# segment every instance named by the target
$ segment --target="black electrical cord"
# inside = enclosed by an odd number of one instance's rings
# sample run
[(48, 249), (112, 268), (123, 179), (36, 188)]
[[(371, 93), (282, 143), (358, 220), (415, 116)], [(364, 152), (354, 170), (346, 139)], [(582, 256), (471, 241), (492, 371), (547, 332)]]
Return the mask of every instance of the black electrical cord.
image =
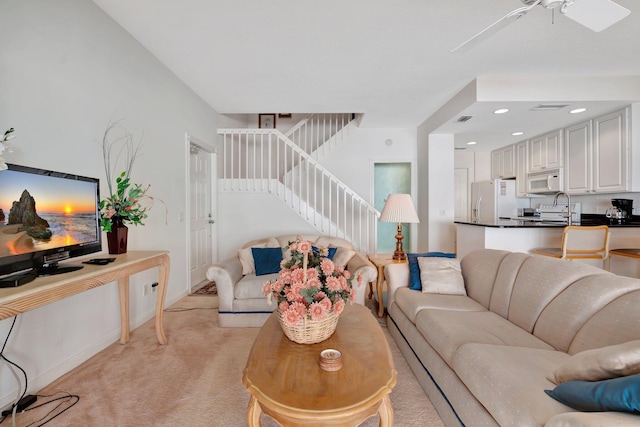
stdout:
[[(9, 410), (13, 411), (13, 410), (18, 403), (26, 394), (28, 387), (28, 380), (26, 371), (18, 365), (10, 360), (4, 356), (4, 351), (8, 342), (10, 336), (17, 320), (17, 316), (14, 316), (10, 329), (6, 337), (1, 350), (0, 351), (0, 358), (10, 364), (18, 368), (22, 373), (24, 377), (25, 382), (24, 386), (24, 390), (21, 395), (19, 399), (13, 404)], [(0, 419), (1, 424), (7, 416)]]
[[(77, 395), (73, 395), (67, 392), (59, 392), (49, 395), (35, 395), (40, 398), (47, 398), (52, 397), (59, 393), (65, 393), (64, 396), (57, 397), (37, 405), (34, 405), (25, 410), (25, 412), (33, 410), (57, 401), (60, 401), (55, 407), (38, 420), (34, 421), (24, 427), (38, 426), (37, 427), (43, 426), (68, 410), (80, 401), (80, 397)], [(63, 404), (73, 401), (70, 405), (66, 407), (59, 412), (52, 416), (51, 416), (54, 412), (62, 407)]]

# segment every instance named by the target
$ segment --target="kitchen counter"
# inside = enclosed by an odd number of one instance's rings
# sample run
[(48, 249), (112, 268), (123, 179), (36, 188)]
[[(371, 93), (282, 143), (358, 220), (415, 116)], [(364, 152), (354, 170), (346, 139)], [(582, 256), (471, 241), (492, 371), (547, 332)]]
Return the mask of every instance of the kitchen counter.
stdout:
[(557, 221), (528, 221), (516, 220), (501, 219), (493, 221), (482, 221), (478, 222), (470, 221), (455, 221), (456, 224), (462, 224), (482, 227), (505, 228), (564, 228), (565, 223)]
[[(563, 229), (567, 225), (562, 222), (506, 220), (476, 222), (456, 221), (456, 254), (460, 260), (467, 254), (477, 249), (486, 248), (528, 253), (534, 248), (547, 247), (560, 247)], [(640, 221), (635, 215), (630, 222), (620, 224), (611, 222), (604, 215), (582, 214), (580, 223), (573, 223), (581, 226), (606, 225), (610, 226), (610, 248), (635, 248), (640, 247)], [(640, 264), (637, 260), (625, 257), (615, 256), (611, 258), (611, 271), (617, 274), (633, 277), (640, 277)]]
[[(483, 227), (504, 228), (562, 228), (566, 226), (566, 223), (559, 221), (553, 221), (535, 220), (531, 216), (532, 220), (501, 219), (490, 221), (455, 221), (456, 224), (463, 224)], [(640, 227), (640, 217), (635, 216), (629, 221), (622, 223), (616, 221), (612, 221), (603, 215), (591, 214), (582, 214), (580, 222), (573, 222), (572, 225), (585, 226), (607, 225), (612, 228)]]

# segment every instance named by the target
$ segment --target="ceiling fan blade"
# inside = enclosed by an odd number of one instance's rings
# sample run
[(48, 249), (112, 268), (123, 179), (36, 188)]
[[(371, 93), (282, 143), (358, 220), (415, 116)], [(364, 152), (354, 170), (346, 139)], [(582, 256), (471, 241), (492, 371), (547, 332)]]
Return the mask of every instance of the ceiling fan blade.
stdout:
[(474, 46), (505, 27), (516, 20), (527, 14), (532, 8), (541, 3), (542, 0), (536, 0), (531, 5), (514, 10), (475, 35), (452, 50), (451, 53), (465, 51)]
[(561, 8), (561, 11), (564, 15), (582, 25), (596, 32), (599, 32), (618, 22), (630, 14), (630, 10), (625, 8), (610, 0), (577, 0), (573, 3)]

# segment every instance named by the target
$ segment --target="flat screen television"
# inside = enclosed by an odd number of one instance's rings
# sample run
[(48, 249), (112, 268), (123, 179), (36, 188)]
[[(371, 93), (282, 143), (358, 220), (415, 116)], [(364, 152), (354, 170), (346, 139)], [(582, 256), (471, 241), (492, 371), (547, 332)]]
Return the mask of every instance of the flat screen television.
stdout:
[(8, 169), (0, 172), (0, 287), (19, 286), (39, 276), (64, 273), (82, 268), (81, 265), (58, 265), (60, 261), (100, 251), (102, 250), (99, 207), (99, 180), (94, 178), (30, 167), (8, 164)]

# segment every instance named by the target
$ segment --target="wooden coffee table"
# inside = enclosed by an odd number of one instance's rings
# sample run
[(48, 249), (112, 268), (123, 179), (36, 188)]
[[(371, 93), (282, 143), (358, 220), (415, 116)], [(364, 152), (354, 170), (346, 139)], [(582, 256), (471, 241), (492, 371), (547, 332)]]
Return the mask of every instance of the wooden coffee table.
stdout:
[[(398, 380), (388, 342), (378, 322), (369, 309), (359, 304), (347, 307), (340, 317), (336, 331), (329, 339), (317, 344), (298, 344), (289, 340), (282, 331), (275, 313), (270, 317), (262, 328), (251, 349), (243, 375), (243, 383), (251, 394), (247, 412), (248, 426), (259, 426), (261, 413), (267, 414), (284, 426), (356, 426), (377, 412), (380, 417), (380, 426), (391, 426), (393, 422), (393, 410), (388, 396)], [(320, 352), (328, 347), (342, 351), (343, 365), (339, 371), (325, 371), (320, 368), (319, 361)]]

